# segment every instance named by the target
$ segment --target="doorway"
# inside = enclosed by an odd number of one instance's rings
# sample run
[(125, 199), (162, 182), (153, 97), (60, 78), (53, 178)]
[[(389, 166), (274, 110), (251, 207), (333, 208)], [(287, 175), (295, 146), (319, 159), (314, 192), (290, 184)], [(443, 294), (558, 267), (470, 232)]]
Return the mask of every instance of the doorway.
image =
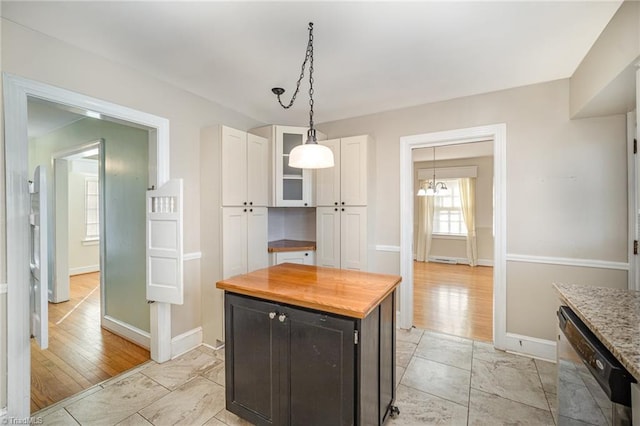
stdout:
[(413, 323), (416, 327), (480, 341), (493, 342), (493, 164), (493, 141), (489, 140), (455, 145), (424, 147), (411, 150), (414, 175), (413, 187), (417, 189), (414, 200), (413, 259), (414, 312)]
[(414, 278), (413, 253), (414, 201), (417, 190), (414, 186), (412, 151), (420, 148), (445, 146), (484, 141), (493, 141), (494, 181), (494, 240), (493, 297), (494, 301), (493, 324), (493, 341), (496, 348), (505, 349), (509, 346), (514, 346), (513, 342), (509, 342), (506, 331), (506, 229), (505, 225), (506, 209), (505, 197), (506, 193), (506, 124), (493, 125), (401, 137), (400, 142), (400, 209), (401, 231), (400, 261), (402, 280), (400, 292), (399, 321), (400, 328), (407, 329), (413, 327), (414, 317)]
[[(169, 123), (166, 119), (44, 84), (3, 73), (5, 124), (5, 147), (7, 246), (12, 247), (7, 253), (7, 277), (8, 281), (7, 304), (7, 415), (18, 418), (28, 417), (30, 413), (30, 357), (29, 326), (30, 297), (28, 286), (16, 284), (29, 282), (30, 269), (24, 260), (29, 259), (29, 223), (28, 160), (27, 111), (28, 98), (35, 98), (59, 104), (88, 117), (107, 119), (112, 122), (123, 122), (146, 129), (149, 149), (148, 185), (159, 188), (169, 181)], [(174, 292), (178, 296), (174, 300), (160, 297), (154, 298), (157, 302), (151, 305), (149, 317), (149, 342), (151, 358), (162, 363), (171, 357), (170, 303), (180, 303), (182, 291), (182, 271), (179, 267), (176, 271)], [(180, 243), (177, 266), (182, 260), (181, 232), (176, 241)], [(182, 200), (181, 194), (177, 206), (181, 210)], [(148, 291), (154, 283), (147, 283)]]

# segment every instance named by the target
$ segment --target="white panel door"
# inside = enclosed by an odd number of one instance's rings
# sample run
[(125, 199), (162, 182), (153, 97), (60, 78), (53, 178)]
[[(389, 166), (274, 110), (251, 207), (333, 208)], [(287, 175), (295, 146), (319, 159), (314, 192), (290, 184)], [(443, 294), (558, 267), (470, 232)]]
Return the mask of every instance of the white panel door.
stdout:
[(316, 210), (316, 241), (316, 265), (321, 266), (340, 268), (341, 259), (340, 252), (341, 248), (340, 227), (340, 209), (337, 207), (318, 207)]
[(240, 206), (247, 201), (247, 134), (245, 132), (224, 126), (222, 126), (221, 134), (222, 158), (222, 206)]
[(166, 303), (183, 304), (183, 179), (172, 179), (156, 190), (147, 191), (146, 198), (147, 241), (146, 248), (146, 294), (147, 300)]
[(268, 139), (252, 134), (247, 134), (247, 198), (249, 205), (256, 206), (267, 206), (269, 198), (270, 168), (270, 147)]
[(334, 157), (335, 166), (330, 168), (316, 169), (316, 206), (338, 206), (340, 201), (340, 164), (341, 160), (340, 151), (340, 138), (318, 142), (330, 148), (333, 153)]
[(242, 207), (224, 207), (222, 211), (223, 240), (222, 244), (223, 262), (223, 278), (227, 278), (247, 272), (247, 215), (246, 208)]
[(357, 136), (341, 139), (341, 201), (343, 205), (352, 206), (362, 206), (367, 205), (367, 136)]
[(341, 210), (341, 267), (345, 269), (360, 270), (365, 271), (368, 269), (367, 260), (367, 214), (366, 207), (346, 207)]
[(47, 223), (48, 214), (47, 209), (47, 196), (46, 171), (45, 167), (37, 166), (35, 170), (33, 180), (30, 184), (31, 201), (30, 220), (30, 298), (31, 334), (36, 340), (41, 349), (46, 349), (48, 345), (48, 256)]
[(249, 272), (269, 266), (268, 247), (268, 209), (265, 207), (249, 207), (247, 214), (247, 272)]

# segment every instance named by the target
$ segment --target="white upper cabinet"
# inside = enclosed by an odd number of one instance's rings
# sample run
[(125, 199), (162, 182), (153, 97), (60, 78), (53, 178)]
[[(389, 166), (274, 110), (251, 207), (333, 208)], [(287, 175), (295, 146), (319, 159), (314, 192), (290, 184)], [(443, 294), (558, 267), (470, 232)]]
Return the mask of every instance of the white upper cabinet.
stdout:
[(265, 138), (224, 126), (222, 126), (221, 132), (222, 162), (221, 166), (222, 172), (222, 206), (243, 206), (247, 205), (260, 206), (266, 206), (268, 202), (269, 186), (269, 141)]
[[(274, 125), (253, 129), (251, 133), (268, 138), (272, 148), (271, 167), (272, 173), (269, 206), (282, 207), (308, 207), (315, 206), (314, 193), (314, 174), (313, 170), (288, 167), (289, 154), (294, 147), (302, 144), (306, 141), (308, 128), (302, 127), (297, 127)], [(324, 134), (317, 132), (317, 139), (322, 140), (327, 138)]]
[(317, 201), (317, 206), (365, 206), (369, 204), (369, 195), (372, 191), (370, 184), (372, 180), (372, 172), (375, 166), (373, 158), (374, 150), (372, 139), (367, 135), (357, 136), (331, 140), (320, 142), (333, 150), (336, 166), (332, 168), (318, 170), (316, 183)]

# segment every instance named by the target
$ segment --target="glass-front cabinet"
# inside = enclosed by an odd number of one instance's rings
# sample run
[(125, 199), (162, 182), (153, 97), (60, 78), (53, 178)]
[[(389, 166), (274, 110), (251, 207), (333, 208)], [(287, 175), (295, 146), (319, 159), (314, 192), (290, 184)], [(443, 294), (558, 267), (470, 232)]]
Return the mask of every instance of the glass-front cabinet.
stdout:
[[(249, 132), (271, 139), (273, 148), (271, 206), (280, 207), (310, 207), (315, 206), (314, 187), (314, 171), (309, 169), (302, 169), (289, 167), (289, 154), (294, 147), (302, 144), (306, 141), (308, 128), (304, 127), (297, 127), (274, 125), (254, 129)], [(326, 139), (326, 135), (317, 132), (318, 141)]]

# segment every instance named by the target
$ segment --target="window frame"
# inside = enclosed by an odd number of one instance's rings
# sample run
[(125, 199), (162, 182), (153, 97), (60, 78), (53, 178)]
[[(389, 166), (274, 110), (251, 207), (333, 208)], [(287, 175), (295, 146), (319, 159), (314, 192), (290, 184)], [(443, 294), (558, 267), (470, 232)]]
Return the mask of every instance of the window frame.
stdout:
[[(468, 235), (468, 231), (464, 222), (464, 218), (462, 210), (460, 189), (459, 188), (459, 178), (448, 178), (446, 179), (438, 179), (438, 182), (444, 182), (449, 190), (449, 194), (445, 195), (434, 195), (433, 231), (432, 236), (443, 239), (466, 239)], [(460, 216), (460, 228), (464, 231), (463, 233), (443, 232), (436, 228), (437, 224), (441, 223), (439, 212), (443, 210), (450, 212), (457, 211)], [(438, 202), (448, 198), (451, 200), (452, 207), (443, 207), (438, 205)], [(447, 220), (449, 230), (451, 228), (451, 216), (449, 214)]]
[[(83, 244), (88, 245), (97, 244), (100, 239), (100, 189), (98, 176), (85, 176), (84, 207), (84, 233)], [(89, 207), (89, 197), (95, 197), (95, 208)], [(90, 212), (95, 210), (95, 222), (90, 222), (89, 219)], [(89, 233), (89, 226), (96, 226), (96, 234)], [(90, 193), (90, 187), (95, 183), (95, 193)]]

